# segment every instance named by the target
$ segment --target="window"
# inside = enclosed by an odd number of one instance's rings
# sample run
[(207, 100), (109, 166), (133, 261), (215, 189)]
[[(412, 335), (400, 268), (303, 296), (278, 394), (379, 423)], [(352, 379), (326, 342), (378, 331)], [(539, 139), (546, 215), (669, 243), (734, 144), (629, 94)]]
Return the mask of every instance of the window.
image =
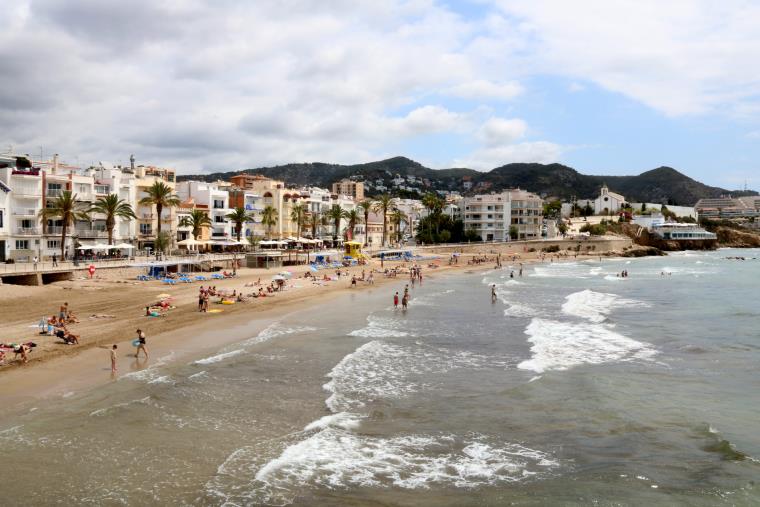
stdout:
[(60, 247), (60, 240), (48, 240), (47, 243), (47, 248), (50, 249), (59, 249)]
[(151, 235), (152, 233), (152, 224), (145, 223), (141, 223), (140, 226), (140, 234), (147, 235)]
[(213, 207), (216, 209), (221, 209), (225, 208), (224, 204), (224, 200), (219, 200), (215, 199), (213, 203)]
[(27, 240), (16, 240), (16, 244), (15, 245), (17, 250), (25, 250), (29, 249), (29, 241)]
[(110, 190), (109, 186), (107, 185), (95, 185), (95, 193), (98, 194), (109, 194)]
[(30, 219), (23, 219), (19, 222), (21, 223), (21, 228), (24, 229), (30, 229), (34, 227), (34, 222)]
[(224, 217), (222, 216), (215, 216), (215, 223), (225, 223)]
[(47, 195), (50, 196), (54, 197), (56, 196), (60, 196), (62, 192), (62, 184), (58, 183), (48, 183), (47, 186)]
[(4, 227), (3, 226), (3, 210), (0, 210), (0, 228)]

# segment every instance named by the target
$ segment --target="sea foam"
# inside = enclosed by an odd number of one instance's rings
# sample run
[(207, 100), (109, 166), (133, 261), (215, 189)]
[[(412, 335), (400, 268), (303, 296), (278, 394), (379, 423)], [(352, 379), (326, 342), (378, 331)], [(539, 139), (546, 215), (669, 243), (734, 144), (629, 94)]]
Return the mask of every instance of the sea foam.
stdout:
[(586, 364), (594, 364), (650, 358), (656, 354), (656, 350), (650, 344), (637, 341), (617, 333), (605, 325), (584, 323), (576, 324), (534, 318), (525, 331), (532, 345), (531, 350), (532, 358), (519, 363), (519, 368), (541, 373), (551, 370), (566, 370), (575, 366)]
[(629, 306), (645, 306), (645, 304), (637, 301), (622, 298), (614, 294), (601, 293), (590, 290), (585, 290), (568, 295), (565, 302), (562, 307), (562, 312), (568, 315), (584, 318), (596, 323), (603, 322), (612, 311), (612, 309)]

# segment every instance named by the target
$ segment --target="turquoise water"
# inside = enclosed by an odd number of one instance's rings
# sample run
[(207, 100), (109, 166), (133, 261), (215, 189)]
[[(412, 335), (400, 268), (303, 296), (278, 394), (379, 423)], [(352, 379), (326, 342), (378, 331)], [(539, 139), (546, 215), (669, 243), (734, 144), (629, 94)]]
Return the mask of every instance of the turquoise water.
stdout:
[[(358, 292), (315, 309), (292, 314), (238, 344), (229, 346), (208, 357), (179, 362), (169, 357), (94, 392), (76, 394), (3, 421), (0, 434), (3, 451), (2, 476), (32, 478), (29, 487), (19, 488), (17, 479), (0, 482), (0, 493), (7, 504), (361, 505), (760, 505), (760, 422), (759, 260), (728, 260), (730, 256), (760, 257), (760, 250), (722, 251), (655, 258), (584, 261), (526, 267), (524, 277), (509, 278), (509, 269), (432, 278), (414, 288), (408, 312), (392, 309), (391, 296), (406, 283)], [(496, 283), (498, 299), (491, 303), (490, 285)], [(624, 280), (615, 275), (624, 269), (631, 275)]]

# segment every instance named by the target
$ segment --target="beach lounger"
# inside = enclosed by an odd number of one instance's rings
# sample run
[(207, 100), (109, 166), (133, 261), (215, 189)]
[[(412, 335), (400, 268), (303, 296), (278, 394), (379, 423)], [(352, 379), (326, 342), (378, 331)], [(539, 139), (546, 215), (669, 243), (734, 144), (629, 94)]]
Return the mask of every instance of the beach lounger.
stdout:
[(139, 275), (135, 278), (140, 281), (148, 281), (152, 279), (152, 278), (146, 275)]
[(176, 281), (172, 279), (165, 278), (164, 280), (163, 278), (163, 282), (164, 284), (175, 285), (176, 283)]
[(199, 275), (195, 277), (196, 282), (197, 281), (205, 281), (208, 279), (205, 276)]
[(212, 280), (213, 279), (225, 279), (223, 278), (225, 277), (220, 274), (215, 273), (211, 275)]

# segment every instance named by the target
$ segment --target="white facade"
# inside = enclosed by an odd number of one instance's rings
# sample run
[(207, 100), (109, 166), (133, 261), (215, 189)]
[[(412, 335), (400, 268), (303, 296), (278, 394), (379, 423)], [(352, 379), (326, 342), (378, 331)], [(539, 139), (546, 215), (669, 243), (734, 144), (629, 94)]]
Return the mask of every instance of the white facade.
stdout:
[(620, 211), (623, 206), (626, 202), (625, 197), (619, 194), (609, 191), (608, 187), (605, 184), (601, 189), (600, 195), (594, 201), (594, 210), (596, 215), (604, 215), (615, 214)]
[(192, 200), (195, 204), (204, 206), (208, 211), (208, 215), (212, 223), (211, 228), (211, 240), (233, 239), (235, 235), (234, 230), (234, 225), (225, 216), (232, 211), (229, 204), (229, 192), (225, 189), (221, 189), (219, 183), (211, 183), (196, 181), (183, 181), (177, 183), (176, 188), (177, 195), (182, 202), (187, 202)]
[(519, 239), (541, 238), (543, 203), (542, 199), (536, 195), (526, 191), (517, 189), (498, 193), (477, 195), (463, 199), (463, 222), (466, 230), (474, 230), (485, 241), (510, 241), (510, 228), (515, 227)]

